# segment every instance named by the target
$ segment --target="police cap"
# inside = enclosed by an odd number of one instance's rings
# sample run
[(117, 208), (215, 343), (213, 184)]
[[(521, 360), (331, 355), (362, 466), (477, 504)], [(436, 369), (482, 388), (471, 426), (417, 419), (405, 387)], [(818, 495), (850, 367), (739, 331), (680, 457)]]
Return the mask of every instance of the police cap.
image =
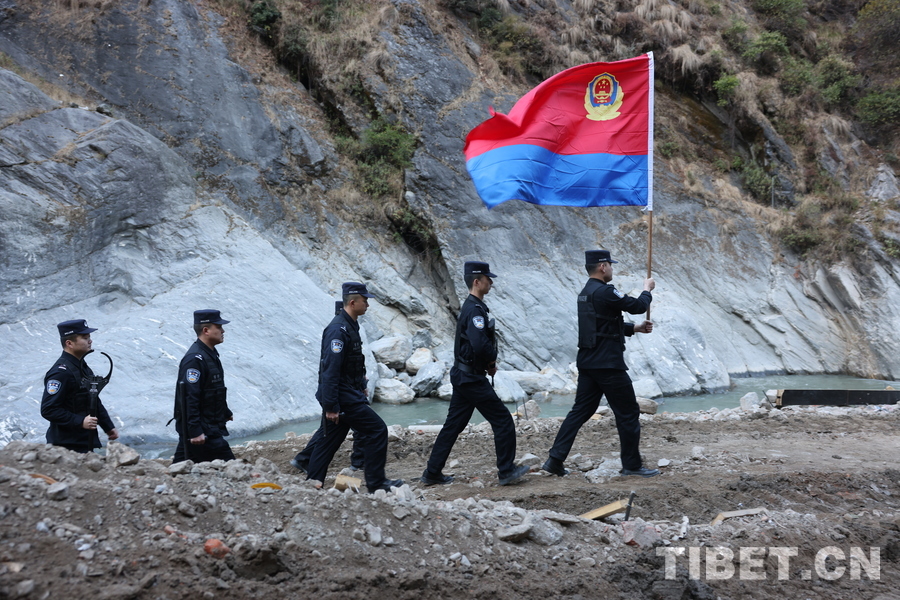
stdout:
[(194, 325), (216, 324), (223, 325), (229, 323), (230, 321), (222, 319), (220, 315), (220, 311), (211, 309), (200, 310), (194, 311)]
[(485, 275), (491, 278), (499, 277), (490, 271), (489, 264), (485, 262), (473, 261), (469, 261), (464, 264), (464, 275)]
[(79, 320), (71, 320), (62, 322), (57, 325), (60, 336), (61, 339), (72, 335), (85, 334), (90, 334), (98, 329), (87, 327), (86, 320), (81, 319)]
[(369, 293), (365, 284), (357, 282), (346, 282), (342, 284), (342, 296), (355, 295), (359, 295), (368, 298), (375, 298), (373, 294)]
[(619, 261), (612, 260), (611, 257), (610, 251), (601, 249), (602, 250), (591, 250), (585, 252), (585, 264), (590, 265), (602, 262), (615, 263)]

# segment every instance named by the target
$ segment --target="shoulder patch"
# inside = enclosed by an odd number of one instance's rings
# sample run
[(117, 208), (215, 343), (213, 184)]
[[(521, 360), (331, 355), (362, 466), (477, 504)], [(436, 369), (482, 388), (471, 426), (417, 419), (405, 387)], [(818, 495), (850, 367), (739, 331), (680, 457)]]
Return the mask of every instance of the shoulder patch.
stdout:
[(344, 346), (344, 342), (338, 339), (331, 340), (331, 351), (334, 353), (341, 353)]
[(613, 292), (619, 299), (624, 298), (625, 295), (617, 289), (615, 288), (613, 288)]
[(473, 323), (477, 329), (482, 329), (485, 327), (485, 321), (484, 317), (479, 315), (480, 316), (477, 316), (473, 317)]
[(47, 390), (48, 394), (52, 395), (56, 394), (59, 390), (61, 386), (61, 382), (57, 380), (49, 380), (47, 383)]
[(196, 369), (188, 369), (186, 373), (186, 378), (189, 383), (197, 383), (200, 378), (200, 371)]

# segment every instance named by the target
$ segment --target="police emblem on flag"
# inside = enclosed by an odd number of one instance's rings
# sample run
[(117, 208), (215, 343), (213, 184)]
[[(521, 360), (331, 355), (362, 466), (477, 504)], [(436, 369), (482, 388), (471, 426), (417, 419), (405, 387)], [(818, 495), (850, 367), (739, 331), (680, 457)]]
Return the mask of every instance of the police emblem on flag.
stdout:
[(584, 107), (588, 113), (586, 117), (591, 120), (598, 121), (610, 120), (620, 116), (618, 110), (623, 103), (624, 93), (617, 79), (609, 73), (604, 73), (595, 77), (586, 89)]
[(344, 344), (341, 340), (336, 339), (331, 341), (331, 349), (333, 353), (338, 353), (342, 352)]
[(473, 323), (477, 329), (483, 329), (485, 325), (485, 321), (483, 316), (475, 316), (473, 319)]
[(188, 383), (197, 383), (200, 378), (200, 371), (196, 369), (188, 369), (186, 375)]
[(61, 386), (61, 382), (57, 380), (49, 380), (47, 383), (47, 392), (52, 395), (58, 392)]

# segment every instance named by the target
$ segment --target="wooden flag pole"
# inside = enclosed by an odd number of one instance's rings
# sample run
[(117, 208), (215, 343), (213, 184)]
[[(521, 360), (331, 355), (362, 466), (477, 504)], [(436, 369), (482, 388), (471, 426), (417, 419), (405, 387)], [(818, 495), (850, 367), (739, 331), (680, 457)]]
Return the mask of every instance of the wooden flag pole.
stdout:
[[(652, 242), (653, 228), (652, 209), (648, 213), (648, 246), (647, 269), (647, 279), (651, 278), (652, 268)], [(646, 314), (646, 320), (650, 321), (650, 308), (649, 305)]]

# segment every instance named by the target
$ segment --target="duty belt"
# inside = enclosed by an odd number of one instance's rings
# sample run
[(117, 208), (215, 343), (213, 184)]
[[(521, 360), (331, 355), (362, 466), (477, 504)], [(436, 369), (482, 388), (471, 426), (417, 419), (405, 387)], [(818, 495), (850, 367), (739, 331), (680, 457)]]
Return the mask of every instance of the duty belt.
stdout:
[(473, 375), (485, 375), (486, 371), (477, 372), (472, 366), (467, 364), (457, 361), (453, 364), (456, 368), (465, 373)]

